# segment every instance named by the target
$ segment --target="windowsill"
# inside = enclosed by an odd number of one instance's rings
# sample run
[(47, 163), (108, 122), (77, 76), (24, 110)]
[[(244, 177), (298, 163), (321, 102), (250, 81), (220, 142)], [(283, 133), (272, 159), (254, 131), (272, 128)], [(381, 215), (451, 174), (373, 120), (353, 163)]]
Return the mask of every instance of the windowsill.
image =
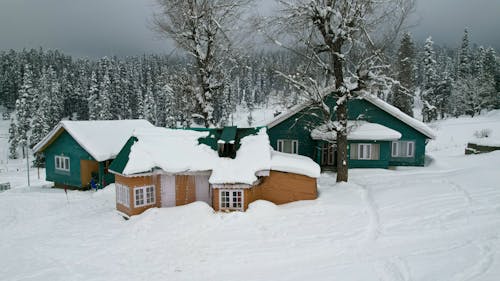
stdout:
[(153, 206), (157, 204), (155, 203), (149, 203), (151, 204), (136, 205), (134, 205), (134, 208), (140, 208), (144, 207)]
[(70, 175), (71, 173), (71, 171), (63, 170), (55, 169), (55, 173), (65, 175)]

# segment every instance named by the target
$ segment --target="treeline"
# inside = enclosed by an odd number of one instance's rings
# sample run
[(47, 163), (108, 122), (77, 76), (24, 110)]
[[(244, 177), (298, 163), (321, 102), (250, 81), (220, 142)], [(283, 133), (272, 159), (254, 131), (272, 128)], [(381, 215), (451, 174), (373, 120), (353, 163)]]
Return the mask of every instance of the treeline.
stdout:
[[(10, 130), (10, 156), (14, 158), (18, 157), (18, 150), (27, 146), (32, 147), (37, 143), (62, 119), (80, 120), (100, 120), (144, 118), (159, 126), (190, 126), (197, 111), (192, 99), (194, 90), (189, 79), (194, 79), (190, 61), (186, 58), (154, 55), (120, 58), (115, 57), (96, 60), (74, 59), (58, 51), (35, 49), (29, 50), (0, 52), (0, 104), (5, 106), (9, 111), (14, 111)], [(236, 61), (228, 62), (225, 73), (223, 86), (218, 89), (215, 99), (215, 118), (220, 125), (228, 123), (230, 115), (239, 104), (251, 108), (259, 106), (268, 101), (269, 94), (287, 96), (283, 99), (289, 103), (293, 102), (293, 89), (282, 79), (275, 74), (276, 68), (291, 71), (290, 66), (299, 65), (298, 59), (284, 52), (267, 52), (243, 57)]]
[[(154, 55), (120, 58), (115, 57), (96, 60), (74, 59), (58, 51), (34, 49), (30, 50), (0, 52), (0, 104), (14, 112), (9, 132), (10, 158), (16, 158), (20, 148), (33, 147), (62, 119), (81, 120), (99, 120), (144, 118), (159, 126), (191, 126), (200, 110), (194, 101), (197, 95), (192, 82), (195, 78), (191, 60), (187, 58)], [(494, 49), (471, 46), (468, 34), (465, 30), (462, 45), (455, 48), (436, 46), (429, 37), (424, 44), (415, 43), (409, 34), (404, 35), (390, 58), (392, 66), (390, 75), (397, 80), (391, 91), (379, 95), (411, 116), (417, 101), (422, 105), (422, 115), (425, 122), (448, 116), (474, 115), (483, 110), (500, 108), (500, 61)], [(225, 62), (221, 85), (216, 90), (214, 100), (214, 115), (217, 125), (229, 124), (231, 114), (239, 104), (251, 109), (264, 105), (271, 98), (289, 106), (298, 103), (296, 90), (275, 72), (291, 73), (300, 68), (304, 69), (308, 63), (306, 59), (294, 55), (287, 51), (265, 51), (231, 59)]]
[(487, 48), (474, 46), (469, 42), (469, 34), (466, 28), (463, 36), (461, 45), (454, 48), (444, 47), (435, 45), (430, 36), (423, 44), (415, 44), (408, 33), (403, 36), (393, 64), (394, 76), (399, 82), (388, 96), (388, 101), (408, 114), (412, 116), (416, 98), (420, 101), (423, 120), (427, 122), (448, 116), (456, 117), (465, 114), (473, 116), (478, 114), (483, 110), (488, 110), (500, 108), (500, 62), (495, 50), (491, 47)]

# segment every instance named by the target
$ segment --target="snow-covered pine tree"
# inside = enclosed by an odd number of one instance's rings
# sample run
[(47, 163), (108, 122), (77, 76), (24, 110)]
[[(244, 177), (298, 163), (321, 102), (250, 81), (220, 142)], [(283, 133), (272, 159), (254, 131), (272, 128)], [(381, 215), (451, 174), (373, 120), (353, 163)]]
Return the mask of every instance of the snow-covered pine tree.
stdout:
[(156, 125), (158, 120), (157, 121), (156, 114), (156, 108), (155, 101), (152, 88), (153, 88), (150, 69), (148, 69), (148, 71), (146, 75), (146, 81), (144, 97), (142, 101), (142, 118), (146, 119), (147, 120)]
[(410, 33), (405, 33), (402, 37), (396, 63), (397, 77), (399, 84), (395, 85), (391, 100), (392, 104), (408, 115), (413, 116), (413, 106), (415, 86), (415, 48)]
[(31, 149), (35, 145), (42, 140), (42, 138), (48, 134), (50, 130), (50, 120), (48, 120), (51, 100), (50, 99), (51, 94), (52, 86), (47, 73), (47, 69), (43, 68), (39, 81), (39, 93), (37, 99), (37, 105), (34, 114), (32, 122), (32, 132), (30, 138)]
[(11, 118), (10, 122), (9, 131), (9, 140), (8, 138), (9, 146), (9, 158), (12, 159), (17, 159), (18, 155), (17, 151), (18, 147), (17, 126), (15, 120)]
[(99, 120), (111, 120), (113, 117), (111, 111), (111, 98), (110, 100), (111, 83), (110, 78), (107, 72), (105, 72), (100, 83), (99, 90), (99, 95), (98, 102), (99, 106), (98, 117)]
[(469, 40), (469, 33), (467, 27), (464, 31), (464, 34), (462, 38), (462, 43), (459, 52), (458, 57), (459, 55), (458, 64), (457, 70), (458, 72), (457, 77), (462, 78), (467, 78), (470, 76), (472, 68), (471, 56), (471, 52)]
[(32, 113), (32, 100), (38, 96), (38, 91), (33, 83), (33, 73), (30, 65), (25, 65), (25, 68), (23, 78), (23, 83), (20, 89), (19, 93), (19, 97), (16, 102), (16, 109), (15, 107), (17, 125), (16, 123), (17, 132), (16, 133), (18, 145), (21, 146), (23, 153), (23, 158), (25, 158), (27, 153), (26, 148), (29, 144), (29, 139), (28, 139), (30, 128), (31, 119)]
[(89, 120), (97, 120), (99, 115), (100, 110), (99, 97), (99, 85), (97, 79), (97, 75), (95, 71), (92, 71), (91, 76), (88, 93), (88, 98), (87, 98), (89, 113), (88, 111)]
[(437, 83), (438, 77), (436, 71), (436, 63), (434, 50), (433, 45), (432, 37), (428, 37), (425, 42), (424, 48), (423, 63), (423, 88), (421, 93), (421, 97), (423, 105), (422, 111), (423, 121), (425, 122), (429, 122), (437, 119), (438, 114), (437, 109), (435, 105), (436, 99), (436, 93)]

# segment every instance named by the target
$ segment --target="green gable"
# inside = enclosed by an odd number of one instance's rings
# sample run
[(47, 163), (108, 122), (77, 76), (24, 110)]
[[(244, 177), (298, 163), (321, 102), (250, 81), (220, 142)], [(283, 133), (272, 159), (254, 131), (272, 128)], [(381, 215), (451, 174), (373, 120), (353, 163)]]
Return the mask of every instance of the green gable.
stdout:
[(136, 137), (131, 137), (126, 143), (117, 156), (110, 165), (109, 170), (119, 173), (122, 173), (128, 162), (129, 158), (130, 150), (134, 143), (138, 141)]
[[(45, 157), (46, 165), (46, 180), (66, 185), (77, 187), (81, 186), (81, 173), (80, 175), (81, 167), (81, 160), (94, 160), (92, 156), (88, 153), (64, 130), (43, 152)], [(55, 169), (55, 156), (60, 156), (69, 157), (70, 161), (70, 171), (68, 172)]]

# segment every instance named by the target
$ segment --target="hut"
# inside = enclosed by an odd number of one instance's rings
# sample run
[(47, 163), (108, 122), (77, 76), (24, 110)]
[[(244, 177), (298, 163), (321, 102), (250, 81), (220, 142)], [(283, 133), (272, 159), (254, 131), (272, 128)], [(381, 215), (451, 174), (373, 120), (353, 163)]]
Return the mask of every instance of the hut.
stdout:
[(311, 200), (317, 198), (317, 184), (316, 179), (320, 174), (320, 167), (307, 157), (276, 152), (270, 146), (266, 128), (246, 128), (227, 127), (219, 129), (172, 129), (158, 128), (137, 130), (122, 149), (110, 167), (110, 172), (116, 175), (116, 209), (125, 216), (137, 215), (152, 207), (170, 207), (182, 205), (197, 201), (203, 201), (218, 211), (245, 211), (251, 202), (261, 199), (281, 204), (299, 200)]
[(76, 189), (89, 189), (92, 179), (97, 186), (103, 186), (114, 182), (114, 175), (107, 172), (109, 166), (120, 150), (127, 141), (134, 130), (138, 128), (151, 128), (155, 126), (145, 120), (118, 120), (96, 121), (75, 121), (63, 120), (46, 136), (33, 148), (34, 153), (41, 154), (45, 160), (46, 174), (46, 180), (54, 182), (56, 187), (66, 187)]

